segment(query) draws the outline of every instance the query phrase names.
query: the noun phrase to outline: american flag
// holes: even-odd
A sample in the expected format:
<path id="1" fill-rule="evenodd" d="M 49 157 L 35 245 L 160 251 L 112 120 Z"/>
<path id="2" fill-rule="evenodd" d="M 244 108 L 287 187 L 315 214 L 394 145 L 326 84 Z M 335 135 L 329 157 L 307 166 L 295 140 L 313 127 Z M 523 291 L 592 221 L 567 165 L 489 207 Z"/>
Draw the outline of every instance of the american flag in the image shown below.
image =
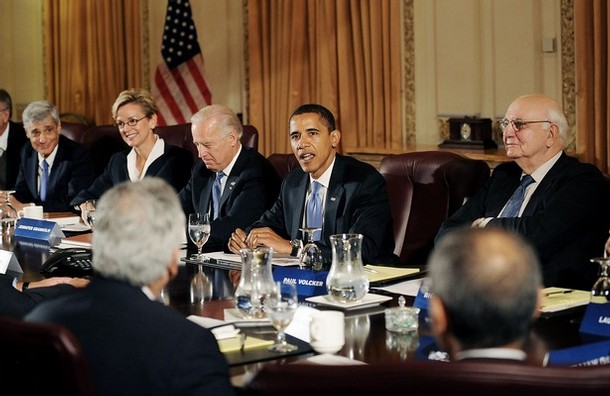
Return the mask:
<path id="1" fill-rule="evenodd" d="M 200 47 L 198 43 L 196 29 L 193 21 L 191 8 L 188 0 L 168 0 L 162 44 L 162 60 L 156 69 L 152 92 L 159 108 L 158 119 L 159 125 L 171 125 L 189 122 L 191 116 L 206 104 L 211 104 L 211 93 L 205 80 L 203 60 Z"/>

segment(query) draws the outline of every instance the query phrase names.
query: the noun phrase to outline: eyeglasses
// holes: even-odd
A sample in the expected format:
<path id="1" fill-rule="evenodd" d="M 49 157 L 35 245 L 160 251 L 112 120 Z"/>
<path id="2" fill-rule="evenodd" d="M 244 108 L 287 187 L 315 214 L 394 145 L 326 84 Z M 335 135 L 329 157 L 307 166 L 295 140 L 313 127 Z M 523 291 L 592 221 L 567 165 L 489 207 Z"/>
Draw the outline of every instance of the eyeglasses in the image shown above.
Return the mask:
<path id="1" fill-rule="evenodd" d="M 509 124 L 510 124 L 517 133 L 527 127 L 528 124 L 539 123 L 552 123 L 552 121 L 546 120 L 524 120 L 516 119 L 512 120 L 504 119 L 499 122 L 501 131 L 504 133 Z"/>
<path id="2" fill-rule="evenodd" d="M 115 124 L 115 125 L 119 130 L 123 130 L 124 129 L 126 125 L 133 127 L 137 125 L 138 122 L 147 117 L 148 116 L 144 116 L 138 119 L 133 118 L 125 122 L 120 121 Z"/>

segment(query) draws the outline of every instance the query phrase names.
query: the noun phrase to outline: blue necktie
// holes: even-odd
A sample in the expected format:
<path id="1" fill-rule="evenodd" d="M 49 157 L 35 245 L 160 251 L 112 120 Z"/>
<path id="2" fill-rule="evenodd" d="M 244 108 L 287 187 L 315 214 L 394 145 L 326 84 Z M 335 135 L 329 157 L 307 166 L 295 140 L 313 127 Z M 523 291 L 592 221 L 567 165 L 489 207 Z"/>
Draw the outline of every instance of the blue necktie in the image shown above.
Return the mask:
<path id="1" fill-rule="evenodd" d="M 318 182 L 314 181 L 312 185 L 312 192 L 307 205 L 307 226 L 311 228 L 322 228 L 323 217 L 322 212 L 322 200 L 320 192 L 320 189 L 322 185 Z M 315 232 L 314 237 L 314 241 L 319 240 L 321 236 L 321 232 Z"/>
<path id="2" fill-rule="evenodd" d="M 212 196 L 213 204 L 213 220 L 219 216 L 219 211 L 221 194 L 222 186 L 222 178 L 226 175 L 222 172 L 218 172 L 216 176 L 213 186 Z"/>
<path id="3" fill-rule="evenodd" d="M 40 194 L 39 194 L 41 201 L 45 202 L 46 198 L 48 179 L 48 164 L 45 159 L 42 162 L 42 171 L 40 183 Z"/>
<path id="4" fill-rule="evenodd" d="M 527 186 L 528 186 L 534 182 L 534 179 L 529 175 L 525 175 L 521 180 L 519 185 L 511 197 L 508 201 L 504 209 L 498 217 L 505 218 L 511 218 L 518 217 L 521 207 L 524 201 Z"/>

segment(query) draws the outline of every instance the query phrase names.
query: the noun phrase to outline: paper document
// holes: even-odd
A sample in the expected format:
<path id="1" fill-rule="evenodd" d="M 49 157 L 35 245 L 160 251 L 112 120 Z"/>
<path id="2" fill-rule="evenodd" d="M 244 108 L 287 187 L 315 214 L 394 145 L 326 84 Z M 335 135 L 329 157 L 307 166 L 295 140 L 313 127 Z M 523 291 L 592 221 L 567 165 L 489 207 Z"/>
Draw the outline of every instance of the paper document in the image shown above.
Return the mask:
<path id="1" fill-rule="evenodd" d="M 401 268 L 385 266 L 371 265 L 364 265 L 365 271 L 370 283 L 376 282 L 387 281 L 416 274 L 420 272 L 420 268 Z"/>
<path id="2" fill-rule="evenodd" d="M 242 338 L 238 336 L 236 337 L 219 340 L 218 341 L 219 348 L 222 353 L 236 352 L 242 349 Z M 254 337 L 248 336 L 244 339 L 243 350 L 247 350 L 251 349 L 264 347 L 269 346 L 274 344 L 274 340 L 266 340 Z"/>
<path id="3" fill-rule="evenodd" d="M 589 291 L 577 290 L 554 287 L 549 287 L 542 290 L 544 298 L 540 311 L 544 313 L 555 312 L 579 306 L 586 305 L 590 302 L 591 296 L 591 292 Z"/>
<path id="4" fill-rule="evenodd" d="M 372 287 L 371 290 L 381 290 L 401 295 L 411 296 L 415 297 L 417 295 L 422 283 L 423 279 L 413 279 L 386 286 L 380 287 Z"/>
<path id="5" fill-rule="evenodd" d="M 62 239 L 59 248 L 72 247 L 84 247 L 91 248 L 92 233 L 85 233 L 87 234 L 82 234 Z"/>

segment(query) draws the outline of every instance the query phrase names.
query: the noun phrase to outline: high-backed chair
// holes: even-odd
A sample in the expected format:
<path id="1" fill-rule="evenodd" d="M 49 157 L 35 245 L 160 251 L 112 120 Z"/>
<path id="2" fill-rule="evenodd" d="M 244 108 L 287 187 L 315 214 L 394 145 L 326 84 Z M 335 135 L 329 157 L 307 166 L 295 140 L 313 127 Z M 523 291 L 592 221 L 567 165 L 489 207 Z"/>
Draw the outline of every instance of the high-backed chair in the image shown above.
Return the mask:
<path id="1" fill-rule="evenodd" d="M 268 364 L 263 367 L 246 387 L 246 394 L 264 396 L 346 395 L 375 394 L 384 395 L 401 394 L 431 396 L 462 395 L 476 396 L 481 395 L 505 396 L 522 395 L 551 396 L 605 394 L 610 391 L 610 366 L 602 366 L 581 368 L 563 367 L 535 367 L 511 363 L 469 362 L 452 363 L 413 361 L 401 363 L 337 366 L 330 366 L 311 364 Z"/>
<path id="2" fill-rule="evenodd" d="M 429 151 L 425 152 L 414 152 L 387 156 L 382 159 L 379 169 L 386 181 L 392 214 L 395 239 L 395 253 L 399 258 L 402 265 L 424 265 L 433 246 L 435 237 L 443 221 L 456 211 L 463 203 L 465 199 L 473 195 L 490 176 L 490 169 L 487 163 L 481 160 L 474 160 L 452 152 L 442 151 Z"/>
<path id="3" fill-rule="evenodd" d="M 52 390 L 54 394 L 59 394 L 65 396 L 81 396 L 94 395 L 93 385 L 86 360 L 80 345 L 74 337 L 66 328 L 56 325 L 26 322 L 0 316 L 0 376 L 10 382 L 15 394 L 36 395 L 48 394 Z M 5 382 L 5 387 L 10 386 Z"/>
<path id="4" fill-rule="evenodd" d="M 273 153 L 267 157 L 276 170 L 281 179 L 282 179 L 295 168 L 300 166 L 294 154 L 292 153 L 284 154 L 286 153 Z"/>
<path id="5" fill-rule="evenodd" d="M 78 143 L 82 144 L 84 136 L 89 127 L 85 124 L 66 121 L 62 120 L 61 123 L 61 134 Z"/>

